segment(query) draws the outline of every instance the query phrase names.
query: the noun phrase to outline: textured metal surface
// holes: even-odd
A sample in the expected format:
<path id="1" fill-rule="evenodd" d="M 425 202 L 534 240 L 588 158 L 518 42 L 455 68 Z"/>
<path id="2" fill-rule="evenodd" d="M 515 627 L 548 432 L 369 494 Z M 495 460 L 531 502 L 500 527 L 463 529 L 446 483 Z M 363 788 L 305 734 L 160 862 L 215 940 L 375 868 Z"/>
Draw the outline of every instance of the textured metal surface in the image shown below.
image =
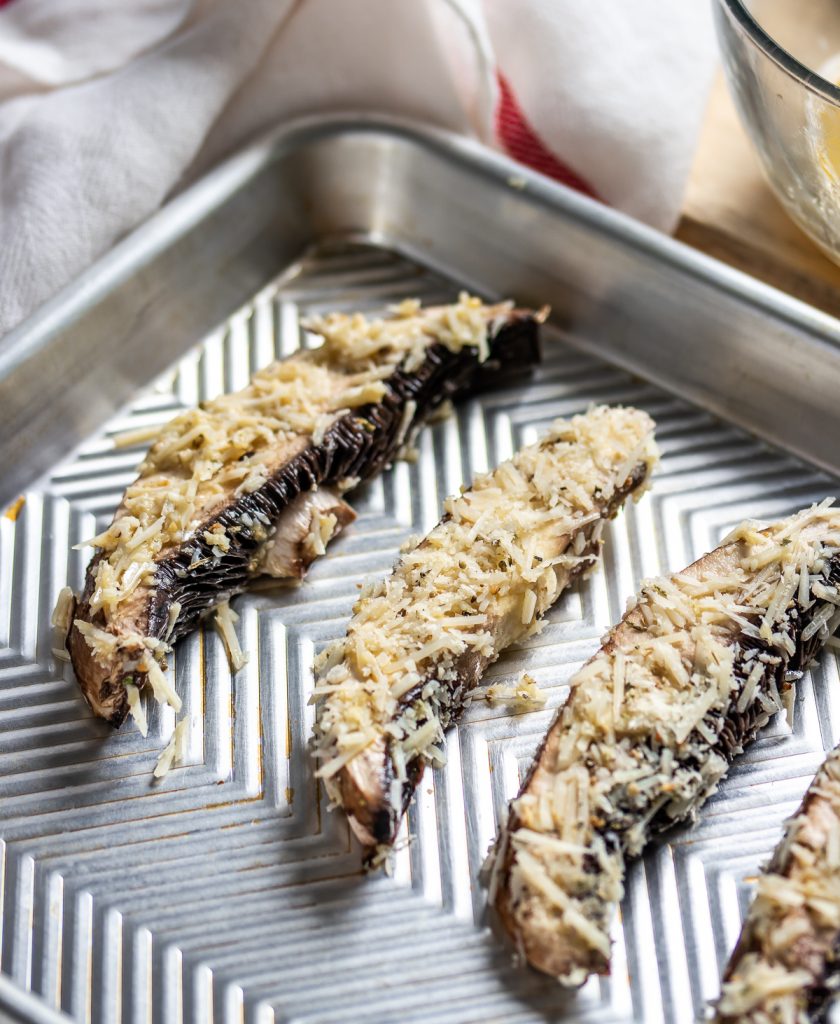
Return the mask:
<path id="1" fill-rule="evenodd" d="M 686 564 L 741 518 L 781 516 L 834 490 L 834 481 L 700 411 L 589 356 L 550 331 L 544 364 L 529 383 L 484 394 L 423 434 L 417 464 L 398 464 L 358 496 L 359 518 L 299 587 L 275 587 L 238 598 L 240 638 L 251 662 L 232 680 L 218 638 L 208 629 L 177 646 L 173 675 L 190 719 L 188 764 L 153 785 L 150 770 L 173 725 L 170 711 L 153 710 L 146 741 L 130 724 L 118 734 L 89 716 L 68 670 L 50 657 L 49 609 L 64 582 L 81 585 L 86 555 L 72 547 L 107 521 L 138 460 L 138 451 L 112 451 L 111 434 L 167 419 L 177 408 L 245 383 L 252 369 L 299 345 L 298 314 L 328 308 L 377 309 L 405 295 L 444 301 L 458 290 L 454 282 L 378 248 L 326 245 L 264 291 L 30 489 L 16 519 L 0 516 L 0 963 L 8 979 L 82 1022 L 364 1021 L 691 1021 L 717 989 L 719 968 L 736 936 L 751 873 L 773 844 L 826 750 L 840 735 L 837 667 L 831 654 L 799 685 L 793 733 L 778 722 L 741 758 L 695 827 L 675 831 L 632 868 L 615 936 L 613 975 L 567 997 L 551 982 L 516 967 L 485 926 L 477 872 L 503 809 L 577 666 L 591 653 L 641 577 Z M 447 767 L 426 775 L 407 819 L 413 841 L 398 854 L 394 877 L 365 877 L 342 815 L 327 812 L 306 756 L 312 654 L 343 631 L 359 582 L 388 570 L 405 536 L 431 528 L 446 494 L 534 437 L 553 417 L 582 410 L 592 401 L 634 403 L 656 418 L 664 458 L 652 491 L 608 528 L 605 566 L 562 599 L 543 634 L 501 658 L 488 675 L 495 682 L 527 669 L 549 693 L 547 709 L 514 716 L 478 700 L 446 742 Z"/>

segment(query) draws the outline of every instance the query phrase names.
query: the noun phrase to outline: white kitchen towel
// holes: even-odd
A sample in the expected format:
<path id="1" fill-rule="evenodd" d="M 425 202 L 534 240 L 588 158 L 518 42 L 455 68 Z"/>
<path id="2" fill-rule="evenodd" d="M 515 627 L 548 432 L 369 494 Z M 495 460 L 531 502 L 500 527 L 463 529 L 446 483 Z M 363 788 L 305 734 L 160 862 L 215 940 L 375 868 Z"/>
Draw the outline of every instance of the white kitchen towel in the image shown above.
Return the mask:
<path id="1" fill-rule="evenodd" d="M 334 0 L 0 0 L 0 336 L 204 170 L 270 125 L 300 114 L 354 110 L 394 113 L 476 136 L 525 162 L 667 231 L 675 224 L 714 65 L 714 45 L 706 0 Z"/>

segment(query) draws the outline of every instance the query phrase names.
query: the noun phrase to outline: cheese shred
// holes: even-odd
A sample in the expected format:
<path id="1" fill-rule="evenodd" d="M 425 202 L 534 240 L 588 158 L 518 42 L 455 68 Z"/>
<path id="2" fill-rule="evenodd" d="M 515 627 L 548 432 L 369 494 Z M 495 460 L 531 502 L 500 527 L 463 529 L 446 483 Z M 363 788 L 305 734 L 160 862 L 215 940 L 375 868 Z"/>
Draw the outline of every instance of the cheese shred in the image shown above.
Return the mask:
<path id="1" fill-rule="evenodd" d="M 158 758 L 153 774 L 156 779 L 164 778 L 173 766 L 182 762 L 185 756 L 187 732 L 189 720 L 185 718 L 176 724 L 169 742 Z"/>
<path id="2" fill-rule="evenodd" d="M 239 672 L 248 661 L 248 654 L 242 651 L 236 631 L 235 626 L 239 620 L 239 616 L 230 606 L 229 601 L 225 601 L 216 606 L 215 613 L 215 624 L 225 646 L 232 672 Z"/>
<path id="3" fill-rule="evenodd" d="M 523 672 L 516 684 L 512 686 L 494 685 L 487 687 L 482 695 L 490 705 L 504 704 L 514 711 L 522 711 L 543 706 L 547 702 L 547 697 L 533 678 L 528 674 Z"/>

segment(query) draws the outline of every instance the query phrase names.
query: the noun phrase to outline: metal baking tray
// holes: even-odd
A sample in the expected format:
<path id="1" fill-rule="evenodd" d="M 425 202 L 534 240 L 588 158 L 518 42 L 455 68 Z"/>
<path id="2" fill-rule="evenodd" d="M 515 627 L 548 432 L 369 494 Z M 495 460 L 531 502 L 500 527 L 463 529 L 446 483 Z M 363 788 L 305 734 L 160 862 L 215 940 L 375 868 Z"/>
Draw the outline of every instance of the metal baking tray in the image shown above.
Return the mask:
<path id="1" fill-rule="evenodd" d="M 577 666 L 591 653 L 641 577 L 685 565 L 743 517 L 778 517 L 835 491 L 840 460 L 840 331 L 835 321 L 465 140 L 390 121 L 342 118 L 298 123 L 237 155 L 172 202 L 0 344 L 0 508 L 0 643 L 0 1011 L 21 1019 L 108 1022 L 354 1022 L 693 1021 L 717 990 L 720 968 L 735 939 L 753 875 L 840 729 L 837 664 L 831 653 L 799 685 L 793 729 L 778 721 L 738 761 L 695 825 L 673 831 L 632 866 L 614 936 L 613 974 L 571 994 L 513 962 L 485 925 L 478 870 L 504 807 Z M 300 345 L 299 314 L 329 308 L 377 310 L 406 295 L 444 301 L 463 287 L 554 308 L 542 366 L 531 376 L 461 403 L 454 417 L 425 431 L 416 464 L 399 463 L 360 494 L 360 518 L 299 586 L 258 590 L 239 599 L 241 640 L 252 660 L 233 681 L 217 638 L 210 629 L 181 642 L 173 659 L 177 686 L 191 717 L 188 764 L 152 785 L 150 772 L 173 724 L 169 712 L 154 710 L 146 741 L 130 725 L 117 733 L 89 716 L 68 668 L 52 660 L 49 613 L 61 585 L 81 585 L 86 555 L 72 548 L 109 518 L 140 452 L 111 449 L 114 432 L 164 420 L 182 406 L 245 383 L 252 369 Z M 664 459 L 652 492 L 610 526 L 604 567 L 562 599 L 543 634 L 504 656 L 489 673 L 495 682 L 527 668 L 547 690 L 548 708 L 517 716 L 477 700 L 446 743 L 446 768 L 427 773 L 407 820 L 413 841 L 398 854 L 393 877 L 365 877 L 342 815 L 328 814 L 306 755 L 312 653 L 343 631 L 359 581 L 388 570 L 404 537 L 434 524 L 445 495 L 537 434 L 553 417 L 581 410 L 593 401 L 636 403 L 656 417 Z"/>

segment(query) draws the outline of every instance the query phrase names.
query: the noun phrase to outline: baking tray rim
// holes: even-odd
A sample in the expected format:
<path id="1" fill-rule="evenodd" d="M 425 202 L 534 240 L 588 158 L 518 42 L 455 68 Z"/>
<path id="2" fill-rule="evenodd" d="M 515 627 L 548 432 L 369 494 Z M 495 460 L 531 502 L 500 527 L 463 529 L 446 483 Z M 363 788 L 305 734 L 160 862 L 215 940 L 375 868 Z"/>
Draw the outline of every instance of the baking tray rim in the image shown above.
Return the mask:
<path id="1" fill-rule="evenodd" d="M 252 176 L 282 156 L 318 142 L 356 137 L 384 138 L 405 146 L 421 147 L 508 188 L 515 187 L 529 203 L 552 207 L 600 234 L 643 252 L 663 263 L 757 308 L 774 318 L 787 321 L 840 349 L 840 320 L 784 292 L 644 224 L 634 218 L 536 172 L 479 141 L 451 131 L 392 116 L 351 113 L 303 117 L 274 128 L 223 161 L 170 200 L 0 339 L 0 380 L 93 304 L 241 188 Z M 355 240 L 365 236 L 372 244 L 400 246 L 385 231 L 354 231 Z"/>

